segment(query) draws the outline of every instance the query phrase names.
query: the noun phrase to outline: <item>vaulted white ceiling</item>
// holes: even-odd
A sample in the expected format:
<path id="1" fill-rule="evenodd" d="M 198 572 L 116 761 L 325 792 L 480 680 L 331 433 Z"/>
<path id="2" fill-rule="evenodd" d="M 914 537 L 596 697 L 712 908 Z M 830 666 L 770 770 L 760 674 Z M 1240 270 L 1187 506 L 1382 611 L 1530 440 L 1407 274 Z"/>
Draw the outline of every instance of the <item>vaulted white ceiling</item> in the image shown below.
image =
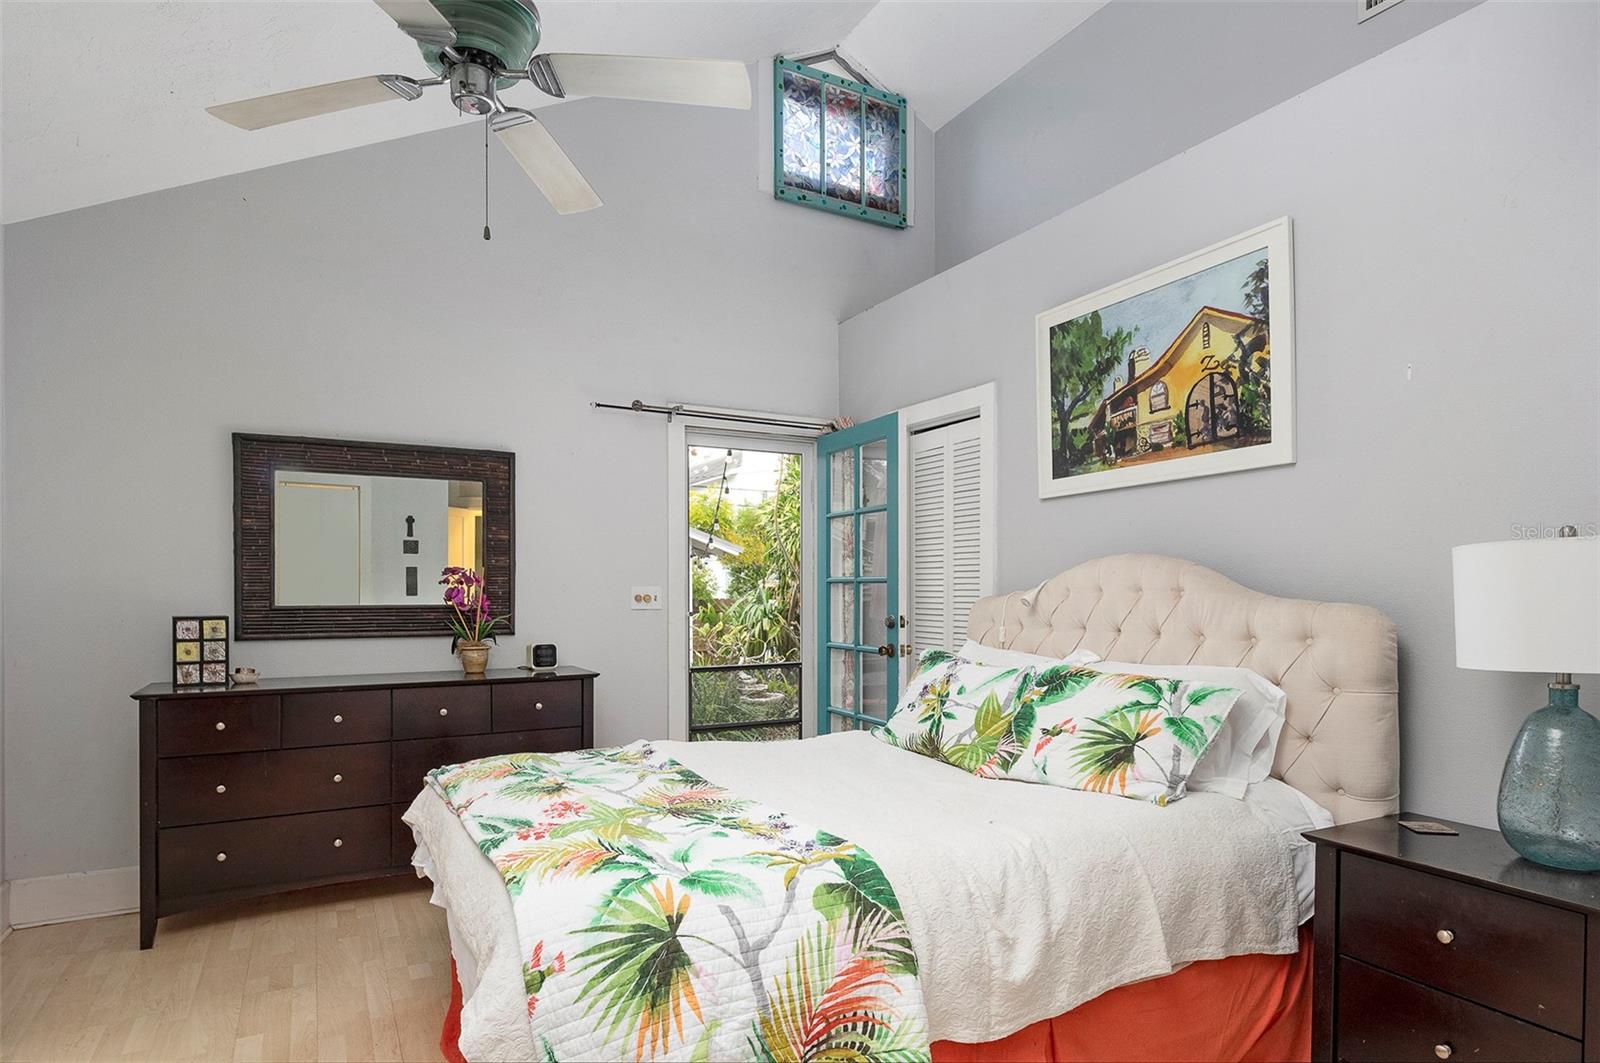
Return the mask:
<path id="1" fill-rule="evenodd" d="M 1017 2 L 1013 0 L 883 0 L 868 11 L 841 44 L 841 53 L 861 66 L 875 80 L 908 97 L 918 116 L 935 131 L 1104 6 L 1105 0 L 1055 0 L 1051 2 Z"/>
<path id="2" fill-rule="evenodd" d="M 234 129 L 205 114 L 206 105 L 385 71 L 426 76 L 417 48 L 368 0 L 0 0 L 0 147 L 0 219 L 11 222 L 440 128 L 462 120 L 441 94 L 373 106 L 254 132 Z M 775 54 L 797 54 L 839 46 L 884 85 L 906 95 L 923 120 L 936 129 L 1099 8 L 1100 0 L 883 0 L 689 0 L 540 0 L 544 50 L 764 60 Z M 527 86 L 511 89 L 521 106 L 551 103 Z"/>

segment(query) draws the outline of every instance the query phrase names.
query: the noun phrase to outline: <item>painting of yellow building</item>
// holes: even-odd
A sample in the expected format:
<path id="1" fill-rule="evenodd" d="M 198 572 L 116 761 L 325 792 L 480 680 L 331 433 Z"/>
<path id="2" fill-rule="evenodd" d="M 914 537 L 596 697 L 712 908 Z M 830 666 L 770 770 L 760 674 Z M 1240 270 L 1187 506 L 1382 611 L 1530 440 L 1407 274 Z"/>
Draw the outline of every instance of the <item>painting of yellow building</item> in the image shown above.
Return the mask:
<path id="1" fill-rule="evenodd" d="M 1248 314 L 1206 306 L 1197 311 L 1170 346 L 1152 361 L 1148 348 L 1137 348 L 1129 357 L 1127 381 L 1103 400 L 1088 423 L 1098 451 L 1111 463 L 1157 459 L 1176 448 L 1191 451 L 1204 447 L 1245 445 L 1270 441 L 1270 420 L 1258 411 L 1241 409 L 1241 359 L 1248 360 L 1246 395 L 1255 380 L 1270 380 L 1270 342 L 1263 321 Z"/>
<path id="2" fill-rule="evenodd" d="M 1039 316 L 1040 482 L 1042 496 L 1068 494 L 1292 462 L 1291 395 L 1285 384 L 1293 367 L 1288 353 L 1288 220 L 1275 223 Z"/>

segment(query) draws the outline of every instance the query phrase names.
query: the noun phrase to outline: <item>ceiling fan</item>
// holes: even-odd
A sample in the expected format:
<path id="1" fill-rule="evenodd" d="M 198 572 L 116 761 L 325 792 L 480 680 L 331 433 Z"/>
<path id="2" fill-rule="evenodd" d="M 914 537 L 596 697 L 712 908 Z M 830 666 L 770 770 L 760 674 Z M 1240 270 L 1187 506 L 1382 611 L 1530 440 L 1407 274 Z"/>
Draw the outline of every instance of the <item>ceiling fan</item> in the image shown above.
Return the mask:
<path id="1" fill-rule="evenodd" d="M 452 102 L 462 114 L 481 117 L 560 214 L 578 213 L 601 206 L 600 198 L 533 112 L 501 102 L 499 91 L 525 80 L 549 96 L 596 96 L 744 109 L 750 108 L 750 82 L 743 62 L 573 53 L 537 53 L 541 23 L 533 0 L 374 0 L 414 40 L 434 76 L 420 79 L 398 74 L 384 74 L 318 85 L 210 107 L 209 114 L 242 129 L 252 130 L 394 99 L 417 100 L 429 86 L 448 85 Z"/>

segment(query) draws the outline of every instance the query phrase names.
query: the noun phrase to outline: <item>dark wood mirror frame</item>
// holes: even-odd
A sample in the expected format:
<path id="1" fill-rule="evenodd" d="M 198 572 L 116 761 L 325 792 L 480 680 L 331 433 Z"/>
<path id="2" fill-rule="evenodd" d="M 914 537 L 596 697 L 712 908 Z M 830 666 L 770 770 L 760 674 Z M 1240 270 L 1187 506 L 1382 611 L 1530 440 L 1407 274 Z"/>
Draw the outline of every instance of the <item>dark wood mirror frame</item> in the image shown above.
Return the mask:
<path id="1" fill-rule="evenodd" d="M 443 605 L 274 606 L 274 472 L 281 469 L 361 475 L 402 476 L 482 482 L 484 486 L 484 561 L 486 588 L 495 613 L 507 616 L 496 634 L 514 634 L 515 539 L 514 526 L 515 456 L 512 452 L 237 433 L 233 435 L 235 498 L 235 636 L 236 640 L 448 636 L 449 607 Z"/>

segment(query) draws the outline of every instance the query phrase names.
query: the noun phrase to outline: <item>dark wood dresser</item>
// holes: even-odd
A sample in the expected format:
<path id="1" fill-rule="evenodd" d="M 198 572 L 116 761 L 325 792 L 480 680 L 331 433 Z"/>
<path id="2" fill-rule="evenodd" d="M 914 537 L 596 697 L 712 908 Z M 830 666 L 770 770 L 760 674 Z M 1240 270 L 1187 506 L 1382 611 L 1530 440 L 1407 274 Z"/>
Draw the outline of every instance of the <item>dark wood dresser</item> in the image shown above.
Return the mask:
<path id="1" fill-rule="evenodd" d="M 1317 843 L 1313 1059 L 1321 1061 L 1480 1060 L 1511 1061 L 1600 1061 L 1600 874 L 1565 873 L 1522 860 L 1496 831 L 1449 822 L 1460 835 L 1418 835 L 1399 827 L 1397 819 L 1433 819 L 1408 814 L 1352 823 L 1305 835 Z"/>
<path id="2" fill-rule="evenodd" d="M 153 684 L 133 694 L 140 711 L 141 948 L 152 947 L 158 917 L 247 896 L 409 871 L 413 838 L 400 818 L 433 767 L 514 751 L 560 752 L 593 746 L 594 671 L 564 666 L 553 672 L 532 674 L 522 669 L 491 670 L 483 678 L 465 679 L 460 672 L 406 673 L 263 680 L 259 685 L 176 690 L 169 684 Z"/>

